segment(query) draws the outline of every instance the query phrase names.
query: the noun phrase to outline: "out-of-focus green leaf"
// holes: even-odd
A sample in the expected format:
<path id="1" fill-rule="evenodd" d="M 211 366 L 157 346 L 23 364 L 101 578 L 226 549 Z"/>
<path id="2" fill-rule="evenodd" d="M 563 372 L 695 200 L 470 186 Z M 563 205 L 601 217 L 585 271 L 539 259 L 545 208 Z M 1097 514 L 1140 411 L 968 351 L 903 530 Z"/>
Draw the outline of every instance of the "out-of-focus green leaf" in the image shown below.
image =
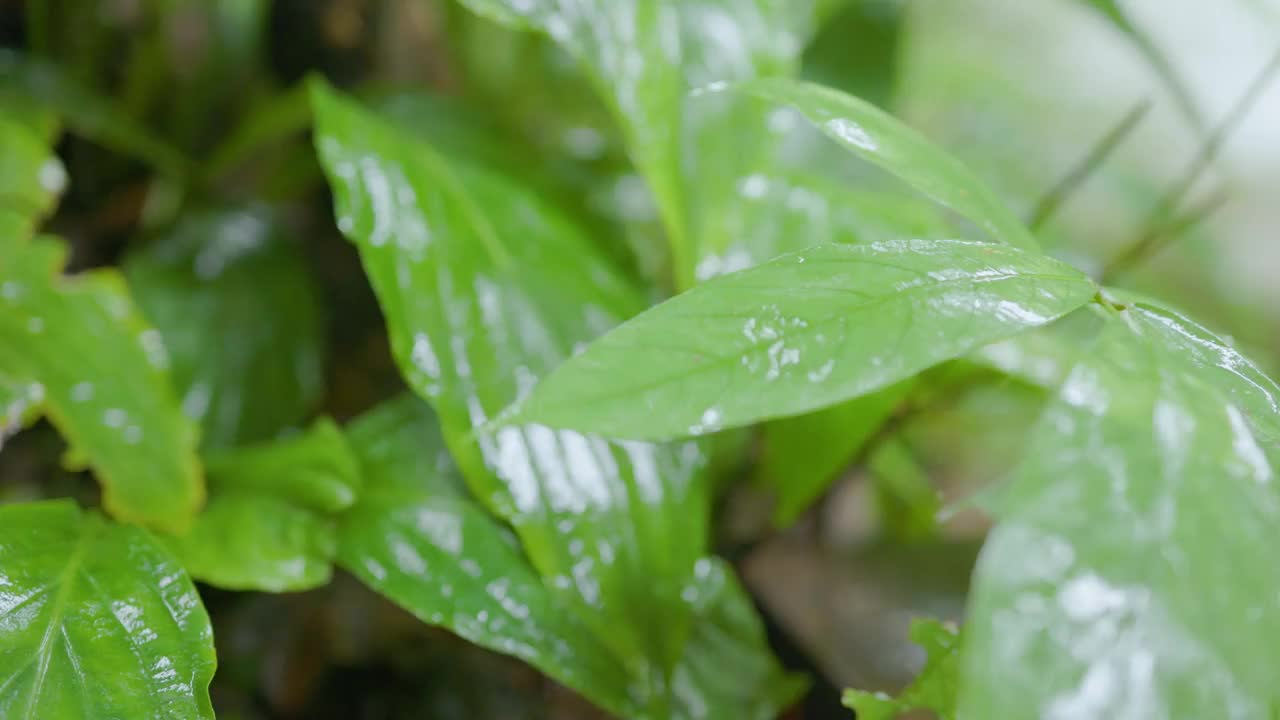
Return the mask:
<path id="1" fill-rule="evenodd" d="M 71 131 L 119 152 L 139 158 L 159 171 L 176 176 L 182 175 L 187 169 L 187 162 L 180 152 L 134 121 L 115 106 L 112 100 L 80 85 L 51 64 L 10 51 L 0 49 L 0 93 L 11 98 L 18 98 L 34 105 L 50 108 L 58 113 Z"/>
<path id="2" fill-rule="evenodd" d="M 938 492 L 931 479 L 916 459 L 907 443 L 900 437 L 892 437 L 879 444 L 868 457 L 867 464 L 875 484 L 876 494 L 886 536 L 896 541 L 917 542 L 937 535 L 938 515 L 943 507 Z"/>
<path id="3" fill-rule="evenodd" d="M 829 485 L 890 416 L 910 389 L 910 383 L 904 382 L 824 410 L 764 424 L 764 445 L 758 469 L 759 479 L 775 495 L 774 523 L 779 526 L 789 526 Z"/>
<path id="4" fill-rule="evenodd" d="M 933 619 L 918 619 L 912 622 L 910 638 L 926 652 L 925 665 L 911 685 L 894 698 L 882 693 L 874 693 L 855 690 L 845 690 L 843 704 L 856 712 L 857 720 L 893 720 L 901 714 L 913 710 L 928 710 L 933 712 L 939 720 L 954 720 L 960 661 L 961 633 L 953 626 Z"/>
<path id="5" fill-rule="evenodd" d="M 982 181 L 959 161 L 895 118 L 865 101 L 826 87 L 776 78 L 767 78 L 744 84 L 743 91 L 761 98 L 794 107 L 829 136 L 860 157 L 897 176 L 921 192 L 964 216 L 995 238 L 1016 247 L 1034 250 L 1037 246 L 1035 239 L 1021 222 Z"/>
<path id="6" fill-rule="evenodd" d="M 949 240 L 910 240 L 872 244 L 820 246 L 711 281 L 656 307 L 611 332 L 562 365 L 532 391 L 506 422 L 540 422 L 559 427 L 591 428 L 614 437 L 658 438 L 697 434 L 820 409 L 876 391 L 988 343 L 1049 322 L 1083 305 L 1097 292 L 1092 282 L 1073 268 L 1048 257 L 1002 245 Z"/>
<path id="7" fill-rule="evenodd" d="M 464 0 L 464 4 L 476 12 L 512 26 L 535 29 L 550 36 L 589 72 L 610 106 L 626 137 L 632 159 L 648 181 L 666 225 L 680 288 L 692 285 L 695 247 L 688 231 L 681 171 L 684 96 L 689 89 L 715 81 L 735 80 L 794 71 L 814 18 L 813 3 L 808 0 L 716 0 L 639 2 L 632 0 L 577 2 L 546 0 L 525 3 L 508 0 Z"/>
<path id="8" fill-rule="evenodd" d="M 628 674 L 599 640 L 570 612 L 565 612 L 556 593 L 546 586 L 504 527 L 458 489 L 448 476 L 457 470 L 441 463 L 442 441 L 434 417 L 400 401 L 395 405 L 383 405 L 351 424 L 349 437 L 365 474 L 366 490 L 358 504 L 341 518 L 338 562 L 368 585 L 429 624 L 442 626 L 481 646 L 521 658 L 612 712 L 628 717 L 639 713 L 630 695 Z M 393 417 L 399 427 L 393 436 L 385 433 Z"/>
<path id="9" fill-rule="evenodd" d="M 60 275 L 67 249 L 59 240 L 39 239 L 0 253 L 0 371 L 13 381 L 40 384 L 43 411 L 67 438 L 72 454 L 92 467 L 103 487 L 103 506 L 117 518 L 167 531 L 185 531 L 204 498 L 204 486 L 196 454 L 197 429 L 182 413 L 170 386 L 165 349 L 159 333 L 147 325 L 134 306 L 122 277 L 113 271 L 99 270 L 68 278 Z"/>
<path id="10" fill-rule="evenodd" d="M 987 540 L 975 575 L 966 634 L 959 709 L 964 718 L 1025 717 L 1267 717 L 1279 699 L 1274 673 L 1275 637 L 1280 636 L 1280 575 L 1271 552 L 1280 536 L 1280 506 L 1274 470 L 1241 408 L 1195 358 L 1187 358 L 1182 336 L 1152 324 L 1133 309 L 1122 311 L 1075 366 L 1034 434 L 1025 463 L 1013 481 L 994 496 L 993 507 L 1001 522 Z"/>
<path id="11" fill-rule="evenodd" d="M 206 461 L 211 499 L 189 533 L 168 540 L 171 548 L 195 578 L 219 587 L 277 592 L 303 590 L 328 583 L 336 548 L 335 523 L 331 515 L 352 507 L 362 487 L 362 474 L 341 430 L 329 419 L 321 419 L 303 434 L 268 443 L 211 454 Z"/>
<path id="12" fill-rule="evenodd" d="M 38 414 L 43 396 L 43 386 L 33 380 L 10 377 L 0 370 L 0 447 L 6 437 L 21 428 Z"/>
<path id="13" fill-rule="evenodd" d="M 95 513 L 83 513 L 69 500 L 0 507 L 0 616 L 0 716 L 17 719 L 72 720 L 99 718 L 213 719 L 208 689 L 216 663 L 209 620 L 192 583 L 180 565 L 143 529 L 110 523 Z"/>
<path id="14" fill-rule="evenodd" d="M 39 218 L 52 209 L 67 182 L 66 170 L 50 148 L 50 138 L 7 109 L 0 112 L 0 210 L 6 217 L 0 219 L 0 252 L 7 245 L 23 240 L 32 233 Z"/>
<path id="15" fill-rule="evenodd" d="M 206 449 L 266 440 L 304 419 L 323 393 L 321 302 L 304 259 L 273 214 L 262 206 L 236 210 L 188 214 L 170 232 L 125 261 L 124 270 L 140 308 L 159 330 L 170 355 L 174 379 L 186 414 L 201 423 Z"/>
<path id="16" fill-rule="evenodd" d="M 784 675 L 770 656 L 763 630 L 748 597 L 722 562 L 702 560 L 690 591 L 694 602 L 704 609 L 695 620 L 683 656 L 673 672 L 673 706 L 668 714 L 653 715 L 634 693 L 636 678 L 563 604 L 563 597 L 544 584 L 507 531 L 457 486 L 435 422 L 420 400 L 409 398 L 385 404 L 352 423 L 348 432 L 368 482 L 359 504 L 342 518 L 339 562 L 370 586 L 429 623 L 442 626 L 477 644 L 523 659 L 612 712 L 628 717 L 735 720 L 773 718 L 799 692 L 804 682 Z"/>
<path id="17" fill-rule="evenodd" d="M 904 28 L 902 4 L 899 0 L 841 0 L 839 8 L 824 20 L 804 54 L 803 76 L 807 80 L 832 87 L 862 98 L 880 107 L 888 107 L 898 70 L 899 38 Z"/>
<path id="18" fill-rule="evenodd" d="M 356 243 L 389 325 L 394 353 L 411 387 L 436 407 L 446 439 L 477 498 L 514 526 L 533 565 L 641 682 L 646 705 L 659 715 L 670 697 L 666 682 L 688 635 L 693 609 L 684 597 L 705 544 L 708 503 L 703 454 L 696 444 L 659 445 L 609 442 L 600 437 L 536 426 L 491 428 L 488 421 L 582 344 L 643 308 L 643 298 L 617 276 L 573 223 L 524 187 L 481 165 L 445 155 L 317 84 L 314 95 L 318 148 L 335 195 L 339 227 Z"/>

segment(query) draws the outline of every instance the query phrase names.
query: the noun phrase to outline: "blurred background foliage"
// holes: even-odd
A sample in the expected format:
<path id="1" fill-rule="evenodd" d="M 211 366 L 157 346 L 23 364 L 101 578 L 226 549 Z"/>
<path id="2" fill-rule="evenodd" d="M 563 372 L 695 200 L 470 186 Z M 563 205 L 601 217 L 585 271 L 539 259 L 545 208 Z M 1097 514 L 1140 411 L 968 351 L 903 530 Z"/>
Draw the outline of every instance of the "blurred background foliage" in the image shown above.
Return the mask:
<path id="1" fill-rule="evenodd" d="M 309 108 L 300 81 L 312 71 L 378 105 L 404 125 L 469 148 L 549 193 L 586 222 L 603 248 L 637 277 L 667 288 L 670 264 L 655 204 L 627 157 L 612 117 L 575 63 L 544 38 L 503 29 L 446 0 L 12 0 L 0 3 L 0 102 L 35 98 L 63 111 L 62 176 L 40 179 L 67 185 L 47 229 L 72 243 L 71 270 L 121 264 L 141 308 L 165 335 L 186 413 L 202 422 L 206 450 L 273 437 L 306 426 L 318 413 L 348 419 L 401 389 L 380 315 L 354 250 L 339 236 L 308 134 Z M 1114 282 L 1159 295 L 1236 340 L 1271 371 L 1280 359 L 1280 202 L 1280 85 L 1266 83 L 1276 62 L 1280 9 L 1276 0 L 1087 2 L 1076 0 L 828 0 L 804 58 L 805 77 L 854 93 L 889 109 L 964 159 L 1023 217 L 1034 218 L 1050 251 L 1096 273 L 1116 267 Z M 775 528 L 770 500 L 748 484 L 733 484 L 716 510 L 718 547 L 735 561 L 767 618 L 776 649 L 787 664 L 820 677 L 798 717 L 842 717 L 836 687 L 899 688 L 924 659 L 906 637 L 911 616 L 957 618 L 985 520 L 961 506 L 932 521 L 939 502 L 956 502 L 1008 471 L 1045 396 L 1036 386 L 978 368 L 946 367 L 887 406 L 890 419 L 830 492 L 786 530 Z M 325 589 L 270 597 L 205 589 L 221 654 L 213 696 L 223 718 L 593 718 L 591 706 L 522 665 L 426 627 L 341 574 Z M 67 495 L 93 500 L 95 485 L 57 463 L 62 441 L 44 424 L 7 440 L 0 462 L 0 501 Z M 795 168 L 876 186 L 864 169 L 808 151 Z M 1116 149 L 1088 167 L 1069 192 L 1053 193 L 1111 134 Z M 692 151 L 713 160 L 736 139 L 707 136 Z M 49 120 L 32 105 L 17 117 L 39 132 L 52 133 Z M 482 137 L 487 131 L 509 140 L 496 152 Z M 1135 244 L 1155 251 L 1116 264 Z M 730 462 L 720 469 L 727 479 L 749 471 Z M 748 216 L 720 232 L 752 227 Z"/>

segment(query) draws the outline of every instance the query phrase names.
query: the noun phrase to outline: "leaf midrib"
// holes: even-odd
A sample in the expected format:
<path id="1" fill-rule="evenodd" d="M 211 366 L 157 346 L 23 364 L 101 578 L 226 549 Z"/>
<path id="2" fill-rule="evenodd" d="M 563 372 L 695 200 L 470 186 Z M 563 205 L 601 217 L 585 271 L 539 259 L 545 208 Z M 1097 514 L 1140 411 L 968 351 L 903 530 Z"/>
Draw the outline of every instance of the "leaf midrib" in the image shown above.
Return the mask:
<path id="1" fill-rule="evenodd" d="M 33 720 L 36 707 L 51 660 L 53 639 L 56 630 L 63 628 L 62 619 L 65 612 L 74 578 L 81 564 L 90 537 L 95 534 L 92 530 L 96 524 L 89 519 L 82 520 L 81 532 L 66 565 L 57 578 L 58 589 L 53 599 L 49 621 L 36 654 L 37 667 L 36 674 L 28 699 L 25 719 Z"/>

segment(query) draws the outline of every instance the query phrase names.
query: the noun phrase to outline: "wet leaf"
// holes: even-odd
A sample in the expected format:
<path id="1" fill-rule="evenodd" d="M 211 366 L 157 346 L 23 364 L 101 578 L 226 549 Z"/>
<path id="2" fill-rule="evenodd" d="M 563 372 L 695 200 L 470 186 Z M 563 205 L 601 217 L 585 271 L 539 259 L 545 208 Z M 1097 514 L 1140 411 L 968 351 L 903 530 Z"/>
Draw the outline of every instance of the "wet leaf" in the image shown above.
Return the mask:
<path id="1" fill-rule="evenodd" d="M 499 22 L 546 33 L 581 64 L 593 78 L 624 132 L 631 156 L 653 190 L 672 245 L 673 259 L 682 288 L 692 284 L 695 248 L 688 232 L 681 166 L 684 97 L 690 89 L 715 81 L 735 80 L 794 71 L 813 22 L 814 8 L 810 0 L 716 0 L 639 2 L 635 0 L 592 0 L 586 3 L 546 0 L 525 3 L 508 0 L 464 0 L 464 5 Z"/>
<path id="2" fill-rule="evenodd" d="M 910 383 L 899 383 L 874 393 L 816 412 L 766 423 L 763 428 L 763 447 L 758 473 L 761 484 L 775 494 L 774 524 L 781 527 L 789 526 L 831 484 L 897 408 L 910 389 Z"/>
<path id="3" fill-rule="evenodd" d="M 0 110 L 0 213 L 7 217 L 0 217 L 0 253 L 5 246 L 27 238 L 34 230 L 38 219 L 51 210 L 67 183 L 66 171 L 51 149 L 51 134 L 31 126 L 15 113 Z"/>
<path id="4" fill-rule="evenodd" d="M 857 690 L 845 690 L 843 704 L 856 712 L 857 720 L 891 720 L 911 710 L 930 710 L 940 720 L 954 720 L 955 714 L 961 641 L 961 635 L 955 627 L 933 619 L 918 619 L 913 621 L 910 632 L 911 640 L 925 650 L 926 661 L 917 678 L 896 697 Z"/>
<path id="5" fill-rule="evenodd" d="M 210 623 L 192 582 L 175 560 L 145 530 L 111 523 L 95 513 L 84 513 L 68 500 L 0 507 L 0 616 L 4 632 L 0 634 L 0 717 L 48 720 L 119 717 L 181 719 L 214 717 L 207 690 L 216 666 Z"/>
<path id="6" fill-rule="evenodd" d="M 189 533 L 168 539 L 172 551 L 195 578 L 221 588 L 277 592 L 303 590 L 328 583 L 336 547 L 334 514 L 353 506 L 362 486 L 361 472 L 341 430 L 328 419 L 319 420 L 305 433 L 276 441 L 213 454 L 206 459 L 210 493 L 209 502 Z"/>
<path id="7" fill-rule="evenodd" d="M 968 614 L 960 700 L 961 718 L 1017 717 L 1265 717 L 1278 697 L 1274 677 L 1274 638 L 1280 635 L 1280 575 L 1270 551 L 1280 539 L 1280 504 L 1272 468 L 1239 404 L 1186 353 L 1179 337 L 1131 310 L 1122 312 L 1081 357 L 1035 431 L 1027 458 L 1011 485 L 1000 489 L 992 504 L 1000 522 L 982 551 Z"/>
<path id="8" fill-rule="evenodd" d="M 170 532 L 186 530 L 205 496 L 196 450 L 197 429 L 182 413 L 170 386 L 165 349 L 158 332 L 147 325 L 134 307 L 122 278 L 112 270 L 98 270 L 70 277 L 60 276 L 67 248 L 58 240 L 40 239 L 0 254 L 0 371 L 15 381 L 40 384 L 43 411 L 67 439 L 73 455 L 90 465 L 102 485 L 104 507 L 117 518 Z"/>
<path id="9" fill-rule="evenodd" d="M 140 308 L 159 330 L 169 353 L 176 387 L 181 396 L 184 413 L 201 423 L 205 448 L 221 448 L 239 443 L 264 441 L 304 419 L 323 393 L 323 346 L 321 334 L 321 303 L 305 260 L 272 213 L 262 206 L 243 209 L 187 214 L 170 232 L 125 260 L 124 271 Z"/>
<path id="10" fill-rule="evenodd" d="M 640 315 L 589 346 L 545 379 L 506 421 L 592 429 L 614 437 L 658 438 L 697 434 L 820 409 L 876 391 L 988 343 L 1049 322 L 1086 303 L 1097 290 L 1079 271 L 1051 258 L 1005 246 L 959 241 L 908 240 L 873 244 L 820 246 L 703 284 Z"/>
<path id="11" fill-rule="evenodd" d="M 891 115 L 860 99 L 823 86 L 775 78 L 768 78 L 744 84 L 743 91 L 758 97 L 794 107 L 829 136 L 853 153 L 895 175 L 929 197 L 963 215 L 996 239 L 1016 247 L 1035 250 L 1037 243 L 1025 226 L 980 179 L 958 160 Z"/>
<path id="12" fill-rule="evenodd" d="M 476 498 L 514 527 L 532 564 L 618 657 L 644 679 L 646 693 L 657 702 L 667 697 L 666 680 L 685 643 L 693 610 L 682 597 L 692 580 L 694 562 L 703 555 L 708 509 L 703 454 L 695 444 L 612 443 L 598 437 L 533 425 L 492 429 L 487 422 L 582 344 L 644 307 L 640 294 L 626 284 L 593 248 L 577 226 L 531 192 L 494 171 L 421 142 L 319 85 L 314 94 L 318 148 L 335 194 L 339 227 L 356 243 L 388 322 L 394 353 L 411 387 L 435 406 L 448 443 Z"/>

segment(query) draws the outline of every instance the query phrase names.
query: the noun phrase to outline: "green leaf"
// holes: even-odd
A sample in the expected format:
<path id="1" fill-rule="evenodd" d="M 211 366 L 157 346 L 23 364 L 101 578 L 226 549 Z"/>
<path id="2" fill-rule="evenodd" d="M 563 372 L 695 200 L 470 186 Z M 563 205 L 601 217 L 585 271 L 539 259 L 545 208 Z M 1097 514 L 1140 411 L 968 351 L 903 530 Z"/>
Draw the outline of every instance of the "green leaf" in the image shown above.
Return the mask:
<path id="1" fill-rule="evenodd" d="M 959 631 L 953 625 L 930 619 L 918 619 L 913 621 L 910 632 L 911 640 L 923 648 L 926 654 L 925 665 L 911 685 L 895 698 L 883 694 L 852 690 L 845 690 L 843 704 L 856 712 L 857 720 L 893 720 L 901 714 L 913 710 L 931 710 L 939 720 L 955 720 L 961 638 Z"/>
<path id="2" fill-rule="evenodd" d="M 0 253 L 6 245 L 26 238 L 34 231 L 37 220 L 52 209 L 58 197 L 67 184 L 67 174 L 62 164 L 52 152 L 49 138 L 37 128 L 33 128 L 14 113 L 0 110 L 0 211 L 9 216 L 0 222 Z"/>
<path id="3" fill-rule="evenodd" d="M 1264 717 L 1279 698 L 1274 676 L 1275 638 L 1280 636 L 1280 574 L 1271 551 L 1280 537 L 1280 504 L 1273 470 L 1240 406 L 1188 356 L 1180 341 L 1131 310 L 1122 311 L 1075 366 L 1034 434 L 1025 462 L 1011 484 L 995 496 L 994 508 L 1001 521 L 989 537 L 976 570 L 967 626 L 960 698 L 960 717 Z"/>
<path id="4" fill-rule="evenodd" d="M 267 440 L 305 418 L 323 392 L 322 304 L 304 259 L 272 213 L 261 206 L 244 209 L 187 214 L 170 232 L 125 260 L 124 270 L 139 306 L 160 331 L 170 356 L 174 379 L 186 414 L 201 423 L 205 448 L 219 448 L 241 443 Z"/>
<path id="5" fill-rule="evenodd" d="M 878 390 L 986 344 L 1047 323 L 1086 303 L 1097 291 L 1087 277 L 1057 260 L 1006 246 L 950 240 L 910 240 L 871 244 L 820 246 L 714 280 L 653 308 L 605 336 L 548 376 L 506 421 L 591 429 L 613 437 L 659 438 L 702 433 L 820 409 Z"/>
<path id="6" fill-rule="evenodd" d="M 563 605 L 563 598 L 543 582 L 505 529 L 459 489 L 433 417 L 420 400 L 404 398 L 381 406 L 351 424 L 348 435 L 364 469 L 367 485 L 360 502 L 341 520 L 339 562 L 368 585 L 428 623 L 442 626 L 482 646 L 523 659 L 612 712 L 627 717 L 725 719 L 772 718 L 799 693 L 803 681 L 784 675 L 770 656 L 762 628 L 749 599 L 723 562 L 703 560 L 692 590 L 698 605 L 706 608 L 695 621 L 681 661 L 673 672 L 674 707 L 668 715 L 649 713 L 627 668 Z"/>
<path id="7" fill-rule="evenodd" d="M 621 660 L 646 677 L 646 691 L 655 703 L 665 702 L 667 677 L 686 639 L 693 609 L 683 598 L 705 546 L 708 500 L 699 446 L 608 442 L 602 438 L 533 425 L 493 429 L 487 422 L 580 345 L 643 308 L 643 298 L 616 274 L 574 224 L 526 188 L 489 169 L 457 157 L 449 157 L 317 84 L 314 90 L 318 148 L 334 192 L 339 226 L 356 244 L 387 320 L 394 353 L 411 387 L 435 406 L 447 441 L 475 496 L 514 527 L 533 565 Z"/>
<path id="8" fill-rule="evenodd" d="M 189 533 L 169 539 L 170 547 L 196 579 L 227 589 L 248 589 L 274 592 L 293 591 L 322 586 L 329 581 L 336 548 L 334 514 L 353 506 L 362 486 L 361 472 L 341 430 L 328 419 L 321 419 L 305 433 L 266 444 L 244 447 L 211 455 L 205 461 L 210 483 L 210 500 Z"/>
<path id="9" fill-rule="evenodd" d="M 29 379 L 10 377 L 0 370 L 0 447 L 5 438 L 31 422 L 39 414 L 44 388 L 38 382 Z"/>
<path id="10" fill-rule="evenodd" d="M 110 523 L 95 513 L 83 513 L 69 500 L 0 507 L 0 613 L 4 630 L 0 635 L 0 716 L 17 720 L 78 720 L 82 718 L 159 718 L 182 720 L 214 717 L 207 690 L 216 666 L 210 622 L 191 581 L 175 560 L 143 529 Z"/>
<path id="11" fill-rule="evenodd" d="M 204 488 L 196 453 L 197 429 L 182 413 L 170 387 L 164 346 L 157 331 L 147 326 L 134 307 L 122 278 L 112 270 L 98 270 L 71 277 L 60 276 L 67 248 L 59 241 L 40 239 L 0 253 L 0 370 L 13 381 L 40 383 L 44 411 L 67 439 L 73 455 L 87 462 L 103 486 L 103 505 L 116 518 L 171 532 L 185 531 L 204 498 Z"/>
<path id="12" fill-rule="evenodd" d="M 984 183 L 958 160 L 897 119 L 867 102 L 823 86 L 775 78 L 767 78 L 743 84 L 742 90 L 757 97 L 794 107 L 829 136 L 853 153 L 895 175 L 926 195 L 966 217 L 994 238 L 1013 246 L 1031 250 L 1037 247 L 1035 239 L 1023 224 Z"/>
<path id="13" fill-rule="evenodd" d="M 37 106 L 49 108 L 57 112 L 72 131 L 123 154 L 135 156 L 160 171 L 170 175 L 181 175 L 187 168 L 187 161 L 180 152 L 123 113 L 110 98 L 102 96 L 79 84 L 52 64 L 0 48 L 0 94 Z"/>
<path id="14" fill-rule="evenodd" d="M 776 500 L 773 521 L 779 527 L 789 526 L 838 476 L 890 416 L 910 390 L 910 383 L 899 383 L 874 393 L 817 412 L 765 423 L 763 430 L 763 448 L 757 473 L 761 484 L 773 492 Z"/>
<path id="15" fill-rule="evenodd" d="M 614 713 L 634 716 L 638 711 L 629 696 L 629 681 L 625 670 L 573 613 L 566 613 L 555 593 L 545 585 L 505 529 L 446 477 L 456 469 L 440 466 L 442 440 L 435 420 L 428 412 L 415 411 L 416 417 L 403 417 L 406 401 L 398 406 L 381 406 L 352 424 L 348 435 L 365 473 L 366 491 L 357 505 L 341 518 L 338 562 L 363 582 L 429 624 L 446 627 L 472 643 L 522 659 Z M 396 435 L 386 435 L 387 419 L 399 415 L 399 430 Z"/>
<path id="16" fill-rule="evenodd" d="M 615 0 L 516 2 L 512 0 L 464 0 L 464 6 L 507 25 L 538 30 L 550 36 L 589 72 L 622 128 L 633 160 L 648 181 L 666 225 L 680 288 L 691 285 L 695 262 L 693 240 L 686 228 L 687 222 L 681 171 L 682 108 L 686 91 L 713 81 L 737 80 L 794 70 L 813 21 L 813 4 L 808 0 L 659 0 L 655 2 Z"/>

